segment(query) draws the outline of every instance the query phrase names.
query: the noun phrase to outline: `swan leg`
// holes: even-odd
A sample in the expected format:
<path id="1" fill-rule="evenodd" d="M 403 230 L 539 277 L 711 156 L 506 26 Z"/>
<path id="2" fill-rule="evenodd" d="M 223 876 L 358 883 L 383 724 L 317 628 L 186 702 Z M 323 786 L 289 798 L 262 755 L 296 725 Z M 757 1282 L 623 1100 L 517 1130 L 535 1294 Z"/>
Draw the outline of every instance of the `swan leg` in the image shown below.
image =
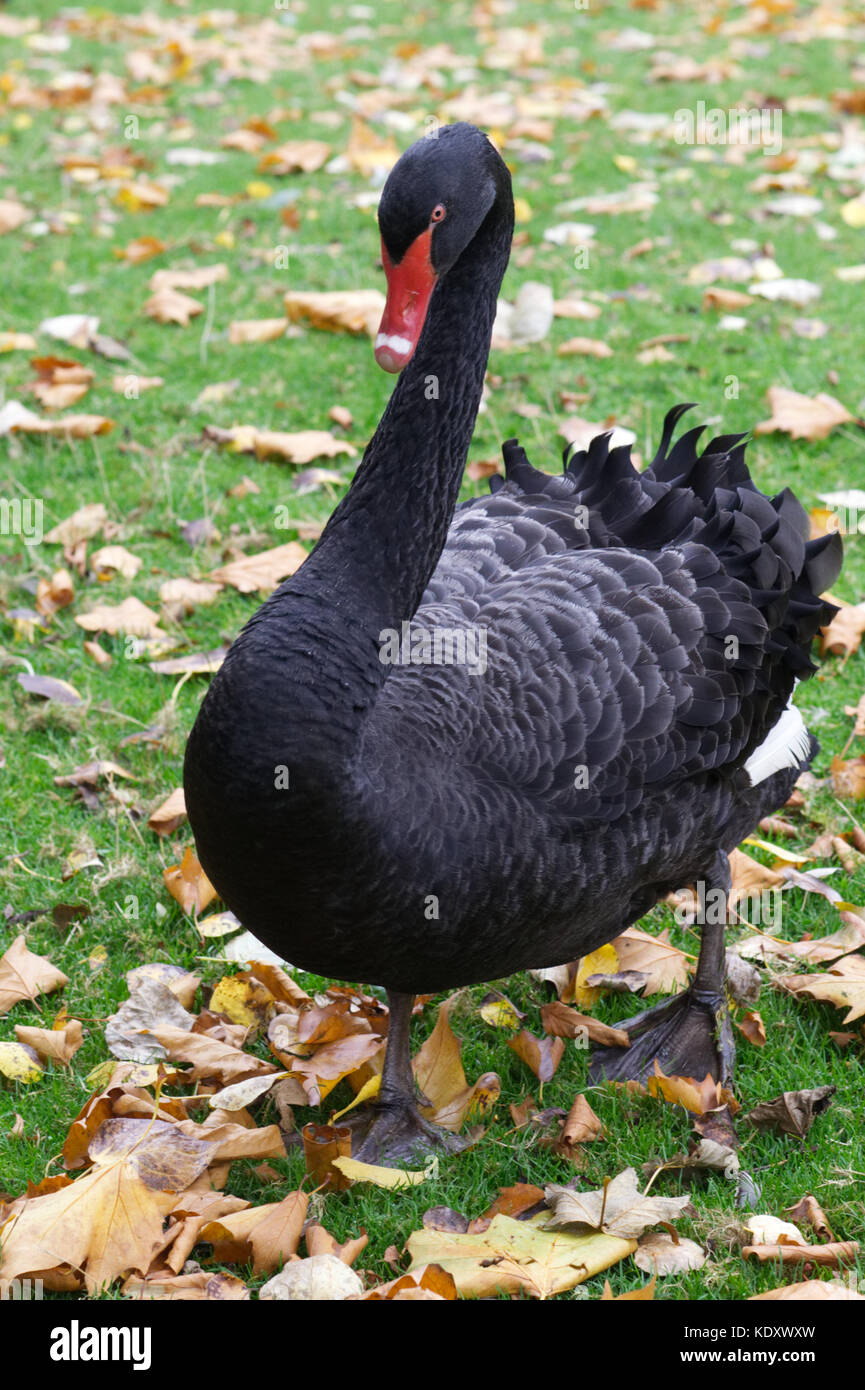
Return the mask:
<path id="1" fill-rule="evenodd" d="M 708 1073 L 726 1085 L 731 1080 L 735 1062 L 735 1048 L 725 992 L 725 925 L 723 921 L 705 921 L 701 929 L 701 944 L 696 973 L 692 984 L 680 994 L 620 1025 L 629 1034 L 630 1044 L 627 1048 L 605 1047 L 594 1050 L 588 1077 L 595 1083 L 605 1080 L 643 1080 L 654 1074 L 655 1060 L 666 1075 L 683 1075 L 701 1079 Z M 707 901 L 710 889 L 720 889 L 728 896 L 730 888 L 730 871 L 727 855 L 719 852 L 706 881 Z"/>
<path id="2" fill-rule="evenodd" d="M 390 1020 L 381 1085 L 377 1100 L 370 1108 L 368 1127 L 356 1146 L 353 1138 L 352 1157 L 368 1163 L 389 1163 L 403 1161 L 421 1161 L 430 1154 L 457 1152 L 466 1146 L 466 1140 L 426 1120 L 421 1114 L 416 1103 L 414 1079 L 411 1066 L 409 1031 L 414 995 L 388 991 Z"/>

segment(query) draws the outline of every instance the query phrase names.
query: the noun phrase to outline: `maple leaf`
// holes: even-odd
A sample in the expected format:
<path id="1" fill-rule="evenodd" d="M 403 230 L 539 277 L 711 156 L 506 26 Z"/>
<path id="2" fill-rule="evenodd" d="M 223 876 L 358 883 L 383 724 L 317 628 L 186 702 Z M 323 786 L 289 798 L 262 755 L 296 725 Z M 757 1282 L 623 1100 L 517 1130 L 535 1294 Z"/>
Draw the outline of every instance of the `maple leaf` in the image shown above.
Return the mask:
<path id="1" fill-rule="evenodd" d="M 174 1127 L 157 1121 L 105 1121 L 90 1143 L 93 1170 L 58 1190 L 27 1202 L 2 1228 L 2 1250 L 0 1254 L 0 1292 L 5 1293 L 12 1279 L 65 1264 L 83 1272 L 87 1291 L 94 1296 L 121 1275 L 134 1269 L 144 1276 L 163 1241 L 163 1220 L 176 1202 L 176 1191 L 168 1191 L 163 1183 L 182 1181 L 189 1172 L 206 1167 L 206 1146 L 184 1139 L 166 1144 L 166 1133 Z M 182 1176 L 178 1176 L 176 1161 L 178 1151 L 186 1157 Z"/>
<path id="2" fill-rule="evenodd" d="M 73 1056 L 83 1044 L 83 1028 L 80 1021 L 72 1019 L 59 1028 L 45 1029 L 21 1025 L 15 1025 L 16 1037 L 20 1043 L 32 1048 L 40 1058 L 68 1066 Z"/>
<path id="3" fill-rule="evenodd" d="M 568 1187 L 550 1185 L 545 1188 L 545 1197 L 553 1213 L 547 1224 L 551 1227 L 575 1226 L 598 1230 L 627 1239 L 639 1238 L 647 1228 L 693 1213 L 689 1197 L 672 1198 L 643 1196 L 639 1191 L 636 1170 L 628 1168 L 606 1183 L 603 1188 L 589 1192 L 579 1193 Z"/>
<path id="4" fill-rule="evenodd" d="M 865 1014 L 865 956 L 853 954 L 839 959 L 828 973 L 811 975 L 789 975 L 776 977 L 772 982 L 776 987 L 794 994 L 802 994 L 811 998 L 832 1003 L 839 1008 L 848 1008 L 848 1012 L 842 1021 L 847 1024 Z"/>
<path id="5" fill-rule="evenodd" d="M 624 972 L 637 971 L 645 974 L 647 978 L 643 991 L 644 995 L 679 992 L 688 982 L 689 960 L 685 953 L 671 945 L 668 928 L 655 936 L 631 926 L 611 943 L 618 958 L 619 971 Z"/>
<path id="6" fill-rule="evenodd" d="M 768 393 L 772 414 L 770 419 L 757 423 L 753 428 L 754 435 L 760 435 L 775 431 L 787 432 L 793 439 L 803 438 L 810 440 L 824 439 L 835 426 L 853 421 L 853 417 L 839 401 L 825 393 L 819 393 L 813 398 L 780 386 L 769 387 Z M 760 292 L 765 294 L 769 286 L 763 286 Z"/>
<path id="7" fill-rule="evenodd" d="M 411 1234 L 406 1243 L 412 1262 L 407 1273 L 413 1273 L 430 1264 L 437 1264 L 453 1277 L 458 1293 L 465 1297 L 486 1297 L 502 1291 L 544 1299 L 572 1288 L 636 1250 L 636 1241 L 608 1234 L 574 1235 L 569 1232 L 544 1230 L 529 1222 L 519 1221 L 500 1213 L 495 1216 L 486 1231 L 462 1234 L 424 1229 Z"/>
<path id="8" fill-rule="evenodd" d="M 68 977 L 55 967 L 47 958 L 31 952 L 27 946 L 24 935 L 19 934 L 0 958 L 0 1014 L 5 1013 L 17 1003 L 25 999 L 35 999 L 40 993 L 47 993 L 63 987 L 68 983 Z"/>

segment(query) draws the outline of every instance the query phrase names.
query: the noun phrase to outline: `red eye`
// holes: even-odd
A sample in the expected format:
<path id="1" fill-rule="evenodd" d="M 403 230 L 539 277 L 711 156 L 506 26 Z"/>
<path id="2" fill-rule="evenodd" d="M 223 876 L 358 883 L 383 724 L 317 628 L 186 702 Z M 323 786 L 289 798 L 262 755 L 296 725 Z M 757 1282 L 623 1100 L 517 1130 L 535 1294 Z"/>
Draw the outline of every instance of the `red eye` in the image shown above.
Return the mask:
<path id="1" fill-rule="evenodd" d="M 435 223 L 440 222 L 446 217 L 446 210 L 443 204 L 439 203 L 434 208 L 431 214 L 431 222 Z"/>

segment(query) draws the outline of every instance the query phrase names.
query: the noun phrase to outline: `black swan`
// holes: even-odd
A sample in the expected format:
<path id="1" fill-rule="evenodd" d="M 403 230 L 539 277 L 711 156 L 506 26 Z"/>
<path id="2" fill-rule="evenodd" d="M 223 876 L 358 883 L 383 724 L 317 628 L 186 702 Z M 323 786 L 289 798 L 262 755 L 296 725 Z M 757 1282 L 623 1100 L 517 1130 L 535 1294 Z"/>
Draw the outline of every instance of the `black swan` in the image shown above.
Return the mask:
<path id="1" fill-rule="evenodd" d="M 446 1137 L 416 1109 L 407 1033 L 413 996 L 572 960 L 611 940 L 670 891 L 702 880 L 708 888 L 729 888 L 727 852 L 785 799 L 817 748 L 790 702 L 796 679 L 810 673 L 810 641 L 832 610 L 819 597 L 841 568 L 838 536 L 809 541 L 806 515 L 789 489 L 768 500 L 750 480 L 741 435 L 720 436 L 697 455 L 698 428 L 671 442 L 684 405 L 668 412 L 657 457 L 643 474 L 603 435 L 569 458 L 560 477 L 535 471 L 514 439 L 504 444 L 505 478 L 492 478 L 491 495 L 456 506 L 484 378 L 499 287 L 508 261 L 514 221 L 510 176 L 494 146 L 475 127 L 459 123 L 413 145 L 390 172 L 378 210 L 389 295 L 375 349 L 380 365 L 401 375 L 352 484 L 305 564 L 252 615 L 209 688 L 188 741 L 184 776 L 189 816 L 204 869 L 243 924 L 296 965 L 325 976 L 383 984 L 390 1000 L 390 1029 L 380 1094 L 359 1155 L 395 1158 Z M 595 1056 L 596 1074 L 643 1076 L 657 1054 L 668 1073 L 729 1075 L 734 1054 L 725 1010 L 723 925 L 706 922 L 694 985 L 631 1023 L 632 1046 Z"/>

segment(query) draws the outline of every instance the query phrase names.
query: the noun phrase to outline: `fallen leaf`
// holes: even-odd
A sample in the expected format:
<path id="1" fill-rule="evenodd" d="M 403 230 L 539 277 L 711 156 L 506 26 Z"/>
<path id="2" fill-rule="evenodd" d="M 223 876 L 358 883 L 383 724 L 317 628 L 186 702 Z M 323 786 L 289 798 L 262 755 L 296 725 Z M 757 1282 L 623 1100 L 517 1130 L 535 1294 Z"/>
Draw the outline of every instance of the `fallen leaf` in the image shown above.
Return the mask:
<path id="1" fill-rule="evenodd" d="M 83 1029 L 80 1021 L 72 1019 L 61 1028 L 44 1029 L 22 1025 L 15 1025 L 15 1032 L 18 1042 L 33 1049 L 42 1060 L 56 1062 L 64 1066 L 68 1066 L 73 1056 L 83 1044 Z"/>
<path id="2" fill-rule="evenodd" d="M 821 655 L 829 653 L 843 655 L 845 665 L 848 658 L 858 650 L 862 637 L 865 632 L 865 602 L 854 606 L 841 600 L 833 599 L 839 608 L 827 627 L 823 628 L 821 634 Z"/>
<path id="3" fill-rule="evenodd" d="M 159 615 L 136 598 L 131 596 L 118 605 L 98 604 L 86 613 L 76 615 L 75 622 L 87 632 L 101 632 L 146 638 L 159 637 L 163 638 L 167 635 L 159 628 Z"/>
<path id="4" fill-rule="evenodd" d="M 753 428 L 754 435 L 760 435 L 775 431 L 787 432 L 793 439 L 803 438 L 813 440 L 826 438 L 835 426 L 853 421 L 853 417 L 839 401 L 825 393 L 810 397 L 780 386 L 772 386 L 767 390 L 772 414 L 770 419 L 757 423 Z"/>
<path id="5" fill-rule="evenodd" d="M 639 1192 L 636 1170 L 628 1168 L 606 1183 L 603 1188 L 594 1191 L 579 1193 L 569 1188 L 557 1185 L 547 1185 L 545 1195 L 552 1214 L 547 1225 L 557 1228 L 565 1226 L 586 1227 L 630 1240 L 641 1236 L 647 1228 L 694 1212 L 688 1197 L 669 1198 L 643 1195 Z"/>
<path id="6" fill-rule="evenodd" d="M 233 345 L 239 345 L 273 341 L 284 336 L 288 320 L 284 318 L 276 319 L 240 320 L 230 323 L 228 329 L 228 342 Z"/>
<path id="7" fill-rule="evenodd" d="M 216 891 L 204 872 L 192 848 L 187 848 L 180 864 L 168 867 L 163 872 L 163 879 L 170 894 L 178 903 L 184 912 L 197 916 L 217 896 Z"/>
<path id="8" fill-rule="evenodd" d="M 125 579 L 133 579 L 144 562 L 121 545 L 112 544 L 101 547 L 90 556 L 90 565 L 100 580 L 106 580 L 114 573 L 120 573 Z"/>
<path id="9" fill-rule="evenodd" d="M 500 1292 L 518 1294 L 544 1299 L 572 1288 L 635 1251 L 636 1241 L 604 1234 L 574 1235 L 568 1232 L 541 1230 L 536 1226 L 498 1213 L 484 1232 L 464 1234 L 427 1230 L 413 1232 L 405 1243 L 411 1257 L 410 1274 L 431 1263 L 438 1264 L 453 1277 L 458 1293 L 464 1297 L 488 1297 Z"/>
<path id="10" fill-rule="evenodd" d="M 758 1047 L 765 1047 L 767 1039 L 765 1025 L 759 1012 L 753 1011 L 744 1013 L 741 1019 L 736 1021 L 736 1026 L 750 1043 Z"/>
<path id="11" fill-rule="evenodd" d="M 693 1241 L 685 1238 L 675 1240 L 666 1232 L 652 1232 L 642 1237 L 633 1258 L 636 1265 L 642 1270 L 662 1276 L 672 1273 L 678 1273 L 701 1268 L 706 1262 L 706 1255 L 702 1247 Z"/>
<path id="12" fill-rule="evenodd" d="M 24 672 L 17 675 L 17 683 L 29 693 L 50 701 L 56 701 L 61 704 L 75 706 L 83 704 L 83 698 L 75 688 L 67 682 L 59 679 L 38 674 Z"/>
<path id="13" fill-rule="evenodd" d="M 173 833 L 186 819 L 186 809 L 184 792 L 182 787 L 174 790 L 164 802 L 151 813 L 148 819 L 148 827 L 161 836 Z M 199 922 L 199 931 L 203 926 Z"/>
<path id="14" fill-rule="evenodd" d="M 298 172 L 314 172 L 322 167 L 330 157 L 331 151 L 327 144 L 313 139 L 285 142 L 273 150 L 262 156 L 257 165 L 258 172 L 278 176 L 287 175 Z"/>
<path id="15" fill-rule="evenodd" d="M 211 579 L 221 584 L 232 586 L 242 593 L 253 593 L 257 591 L 269 593 L 286 577 L 296 572 L 306 558 L 307 552 L 298 542 L 289 542 L 268 550 L 245 556 L 211 572 Z"/>
<path id="16" fill-rule="evenodd" d="M 770 1102 L 761 1103 L 743 1117 L 759 1128 L 772 1128 L 802 1138 L 808 1133 L 817 1116 L 823 1113 L 829 1106 L 837 1088 L 833 1086 L 826 1086 L 808 1090 L 785 1092 Z"/>
<path id="17" fill-rule="evenodd" d="M 335 1157 L 332 1164 L 351 1182 L 368 1182 L 375 1186 L 391 1190 L 397 1190 L 422 1183 L 430 1176 L 428 1170 L 403 1170 L 365 1163 L 349 1157 Z"/>
<path id="18" fill-rule="evenodd" d="M 847 1285 L 837 1280 L 826 1281 L 820 1280 L 810 1280 L 786 1285 L 760 1294 L 750 1296 L 748 1301 L 776 1301 L 789 1300 L 794 1301 L 865 1300 L 865 1296 Z"/>
<path id="19" fill-rule="evenodd" d="M 536 1037 L 523 1028 L 516 1036 L 507 1038 L 507 1044 L 532 1070 L 542 1085 L 551 1079 L 555 1073 L 564 1053 L 565 1045 L 563 1038 L 551 1036 Z"/>
<path id="20" fill-rule="evenodd" d="M 149 317 L 162 324 L 174 323 L 184 327 L 189 325 L 191 319 L 204 312 L 204 305 L 191 297 L 171 288 L 164 286 L 149 297 L 143 307 L 143 312 Z"/>
<path id="21" fill-rule="evenodd" d="M 19 934 L 0 958 L 0 1014 L 5 1013 L 17 1003 L 25 999 L 36 999 L 39 994 L 48 993 L 65 986 L 69 978 L 59 970 L 45 957 L 37 955 L 28 949 L 24 935 Z"/>
<path id="22" fill-rule="evenodd" d="M 834 1004 L 838 1008 L 849 1008 L 843 1020 L 846 1025 L 865 1014 L 865 956 L 854 954 L 839 959 L 827 974 L 777 976 L 772 982 L 776 987 L 791 993 L 798 994 Z"/>
<path id="23" fill-rule="evenodd" d="M 379 328 L 385 305 L 385 296 L 378 289 L 372 290 L 318 292 L 288 292 L 283 299 L 287 318 L 293 322 L 307 320 L 313 327 L 338 332 L 345 331 L 356 334 L 365 333 L 373 339 Z"/>
<path id="24" fill-rule="evenodd" d="M 647 976 L 643 995 L 676 993 L 688 984 L 688 957 L 670 943 L 668 928 L 655 936 L 631 926 L 611 943 L 617 955 L 619 971 L 639 971 Z"/>
<path id="25" fill-rule="evenodd" d="M 42 1080 L 43 1070 L 35 1051 L 30 1045 L 24 1045 L 20 1040 L 16 1042 L 0 1041 L 0 1075 L 19 1084 L 29 1084 Z M 39 1032 L 44 1030 L 31 1029 L 30 1032 Z M 0 1274 L 2 1274 L 2 1265 L 0 1265 Z"/>

